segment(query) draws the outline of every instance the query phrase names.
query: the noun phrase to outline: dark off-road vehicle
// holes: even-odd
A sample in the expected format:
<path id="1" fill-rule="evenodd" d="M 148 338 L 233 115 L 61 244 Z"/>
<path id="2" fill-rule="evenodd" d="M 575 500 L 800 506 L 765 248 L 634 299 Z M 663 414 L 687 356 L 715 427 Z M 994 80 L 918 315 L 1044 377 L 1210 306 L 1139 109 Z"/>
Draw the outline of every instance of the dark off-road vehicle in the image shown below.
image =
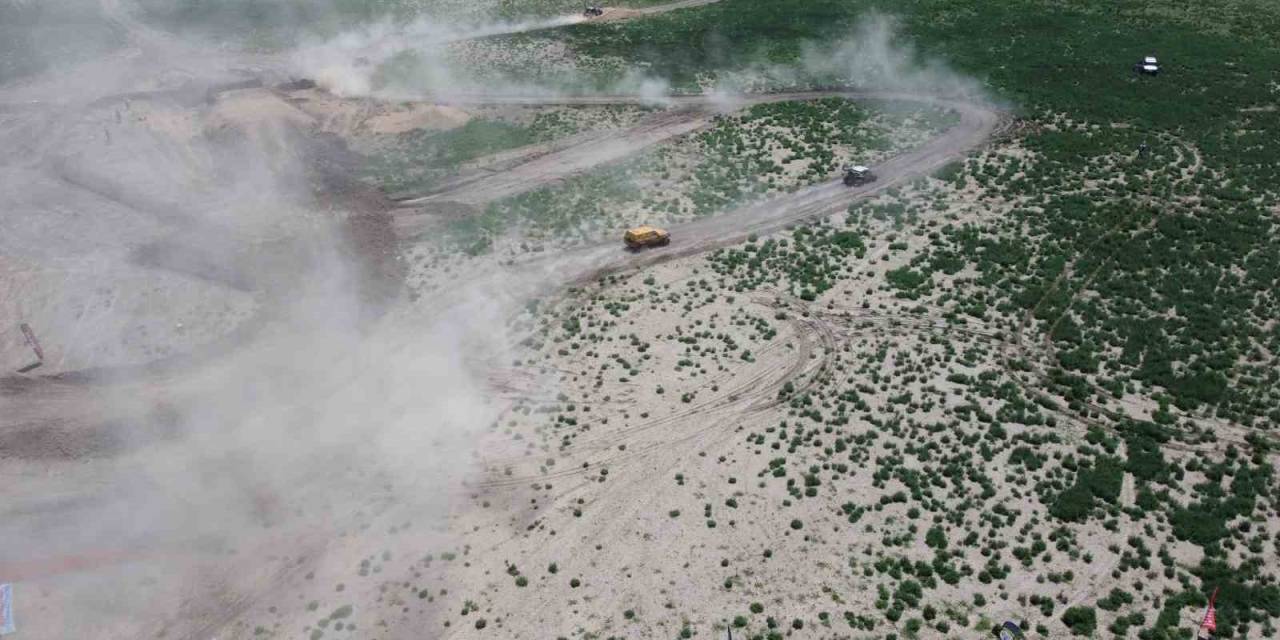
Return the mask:
<path id="1" fill-rule="evenodd" d="M 855 186 L 865 184 L 876 180 L 875 174 L 868 167 L 860 165 L 853 165 L 844 167 L 844 172 L 843 183 L 847 186 Z"/>

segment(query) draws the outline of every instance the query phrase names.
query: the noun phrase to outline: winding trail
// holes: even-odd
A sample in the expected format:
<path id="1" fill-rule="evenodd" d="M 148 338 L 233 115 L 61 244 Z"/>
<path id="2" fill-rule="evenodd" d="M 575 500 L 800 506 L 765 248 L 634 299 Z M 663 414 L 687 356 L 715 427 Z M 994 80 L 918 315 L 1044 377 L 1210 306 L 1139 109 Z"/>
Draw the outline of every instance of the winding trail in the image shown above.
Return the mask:
<path id="1" fill-rule="evenodd" d="M 429 222 L 430 213 L 423 210 L 423 206 L 441 203 L 459 203 L 475 207 L 496 200 L 533 190 L 545 185 L 627 157 L 666 140 L 699 130 L 710 123 L 711 113 L 695 108 L 680 108 L 661 112 L 645 118 L 635 126 L 620 131 L 612 130 L 589 131 L 525 151 L 513 150 L 520 155 L 512 162 L 469 169 L 443 181 L 425 195 L 403 199 L 398 204 L 400 210 L 395 213 L 397 232 L 410 237 L 422 229 L 422 222 Z"/>
<path id="2" fill-rule="evenodd" d="M 951 109 L 960 115 L 959 123 L 920 147 L 887 160 L 874 168 L 879 180 L 858 187 L 846 187 L 838 178 L 708 217 L 671 227 L 672 241 L 668 247 L 635 254 L 621 251 L 614 240 L 567 251 L 560 255 L 521 264 L 515 271 L 525 272 L 532 265 L 570 260 L 581 266 L 576 270 L 561 270 L 562 286 L 594 277 L 603 272 L 634 268 L 709 251 L 742 241 L 752 235 L 767 234 L 797 222 L 840 213 L 851 203 L 925 175 L 981 147 L 1002 125 L 1002 112 L 983 103 L 962 98 L 947 98 L 897 92 L 861 91 L 823 91 L 744 96 L 743 101 L 749 103 L 807 100 L 835 96 L 864 100 L 916 102 Z M 597 156 L 598 148 L 573 147 L 551 160 L 537 159 L 532 162 L 548 166 L 532 180 L 524 174 L 510 178 L 494 176 L 499 192 L 555 182 L 565 176 L 577 154 Z M 672 97 L 673 102 L 685 108 L 710 107 L 721 98 L 708 96 Z M 478 182 L 470 182 L 436 196 L 443 199 L 486 193 Z M 595 103 L 603 98 L 590 98 L 573 104 Z M 689 119 L 680 119 L 673 127 L 685 127 Z"/>
<path id="3" fill-rule="evenodd" d="M 946 99 L 897 92 L 830 90 L 736 95 L 676 95 L 657 99 L 667 108 L 624 130 L 588 132 L 547 145 L 540 153 L 523 155 L 518 163 L 506 163 L 498 168 L 484 167 L 467 170 L 445 181 L 425 195 L 401 199 L 399 207 L 411 209 L 434 203 L 450 202 L 476 206 L 531 190 L 624 158 L 655 144 L 708 127 L 717 115 L 760 104 L 839 97 L 863 101 L 898 101 L 931 104 L 974 116 L 985 112 L 993 123 L 998 117 L 994 109 L 985 108 L 975 101 L 960 99 Z M 431 101 L 459 105 L 481 105 L 510 104 L 544 106 L 623 105 L 652 105 L 656 99 L 634 96 L 596 96 L 541 98 L 487 96 L 467 97 L 435 96 Z M 397 231 L 410 236 L 422 228 L 413 222 L 428 215 L 420 211 L 398 211 L 396 215 Z M 977 118 L 959 124 L 962 130 L 988 125 Z M 906 171 L 911 167 L 892 166 L 886 171 Z M 945 151 L 935 147 L 930 153 Z"/>

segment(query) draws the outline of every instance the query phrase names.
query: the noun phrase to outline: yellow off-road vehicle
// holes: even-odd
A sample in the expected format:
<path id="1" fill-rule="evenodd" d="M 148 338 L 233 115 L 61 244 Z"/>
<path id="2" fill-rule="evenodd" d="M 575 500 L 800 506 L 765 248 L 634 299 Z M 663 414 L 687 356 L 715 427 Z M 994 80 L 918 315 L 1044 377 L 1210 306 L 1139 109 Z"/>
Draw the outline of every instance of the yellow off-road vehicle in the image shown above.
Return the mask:
<path id="1" fill-rule="evenodd" d="M 637 250 L 648 247 L 664 246 L 670 243 L 670 235 L 666 230 L 647 225 L 642 225 L 628 230 L 623 237 L 628 249 Z"/>

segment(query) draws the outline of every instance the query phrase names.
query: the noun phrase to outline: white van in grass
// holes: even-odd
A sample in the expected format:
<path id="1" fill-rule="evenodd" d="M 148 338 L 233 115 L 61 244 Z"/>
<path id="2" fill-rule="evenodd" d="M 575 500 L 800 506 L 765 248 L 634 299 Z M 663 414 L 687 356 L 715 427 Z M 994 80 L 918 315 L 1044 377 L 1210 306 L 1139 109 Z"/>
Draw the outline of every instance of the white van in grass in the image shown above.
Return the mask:
<path id="1" fill-rule="evenodd" d="M 1140 74 L 1149 75 L 1159 75 L 1159 65 L 1156 56 L 1145 56 L 1143 60 L 1134 66 L 1134 70 Z"/>

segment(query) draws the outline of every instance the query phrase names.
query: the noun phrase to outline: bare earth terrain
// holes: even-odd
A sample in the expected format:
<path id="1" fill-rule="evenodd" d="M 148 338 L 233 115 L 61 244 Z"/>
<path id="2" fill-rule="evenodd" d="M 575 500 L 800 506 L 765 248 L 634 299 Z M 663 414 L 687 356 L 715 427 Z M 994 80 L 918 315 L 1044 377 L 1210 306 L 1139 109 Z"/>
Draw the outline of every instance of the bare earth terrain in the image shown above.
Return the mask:
<path id="1" fill-rule="evenodd" d="M 371 523 L 408 519 L 428 508 L 422 502 L 359 497 L 370 482 L 357 465 L 323 481 L 291 472 L 260 483 L 207 479 L 177 492 L 172 473 L 184 465 L 212 465 L 223 474 L 223 461 L 209 458 L 208 437 L 221 443 L 216 447 L 243 458 L 243 446 L 276 451 L 258 438 L 269 437 L 248 426 L 283 420 L 285 425 L 325 411 L 311 404 L 297 405 L 286 394 L 197 427 L 181 416 L 214 408 L 208 389 L 254 389 L 255 396 L 276 385 L 262 378 L 288 361 L 287 368 L 311 394 L 325 388 L 341 397 L 388 392 L 351 381 L 372 376 L 403 355 L 409 322 L 450 324 L 479 306 L 486 316 L 505 316 L 530 297 L 606 272 L 686 256 L 842 210 L 849 202 L 929 171 L 976 146 L 990 134 L 997 122 L 996 113 L 964 102 L 943 102 L 961 114 L 961 124 L 923 147 L 889 161 L 881 169 L 881 181 L 864 188 L 848 189 L 834 181 L 728 213 L 732 226 L 711 217 L 673 229 L 678 241 L 667 251 L 639 256 L 618 251 L 614 241 L 512 266 L 471 269 L 470 284 L 453 286 L 422 310 L 407 309 L 373 320 L 372 333 L 352 343 L 345 338 L 320 358 L 338 358 L 319 368 L 304 364 L 295 350 L 317 333 L 338 330 L 348 319 L 334 320 L 334 327 L 306 316 L 331 306 L 310 296 L 361 296 L 325 283 L 312 295 L 296 276 L 325 273 L 314 239 L 295 249 L 297 230 L 329 225 L 313 213 L 277 211 L 278 219 L 248 219 L 223 244 L 208 233 L 194 246 L 162 231 L 150 235 L 117 224 L 115 244 L 107 244 L 106 258 L 138 272 L 130 278 L 156 283 L 145 287 L 162 296 L 167 278 L 175 295 L 141 313 L 120 298 L 139 290 L 138 284 L 111 278 L 111 270 L 95 269 L 83 286 L 100 300 L 80 315 L 79 323 L 60 330 L 56 321 L 75 281 L 63 278 L 61 287 L 14 277 L 5 280 L 23 306 L 8 311 L 40 328 L 49 359 L 36 376 L 5 382 L 6 424 L 3 439 L 6 486 L 29 498 L 11 506 L 4 520 L 8 539 L 26 539 L 34 530 L 64 541 L 60 546 L 44 546 L 39 555 L 3 558 L 3 573 L 26 585 L 46 585 L 24 593 L 27 633 L 56 635 L 91 623 L 97 632 L 121 637 L 172 627 L 182 638 L 201 636 L 239 620 L 219 634 L 251 635 L 244 615 L 269 615 L 274 629 L 291 600 L 267 603 L 359 561 L 382 536 L 357 535 L 382 528 Z M 190 189 L 202 162 L 216 171 L 219 152 L 208 147 L 226 138 L 264 155 L 256 161 L 300 180 L 310 169 L 279 153 L 309 131 L 350 133 L 368 125 L 353 124 L 339 105 L 317 112 L 314 100 L 293 107 L 289 96 L 265 89 L 238 89 L 191 108 L 136 94 L 126 101 L 61 117 L 84 121 L 85 140 L 101 135 L 101 152 L 147 140 L 171 146 L 194 162 L 191 179 L 180 174 L 152 186 L 155 176 L 138 173 L 99 173 L 94 163 L 126 160 L 79 155 L 76 172 L 50 188 L 62 203 L 66 193 L 109 200 L 126 215 L 148 224 L 184 225 L 182 208 L 155 198 L 166 189 Z M 581 137 L 547 151 L 515 156 L 508 168 L 487 179 L 461 177 L 432 198 L 490 199 L 551 182 L 701 126 L 712 113 L 698 98 L 673 99 L 672 106 L 618 136 Z M 30 268 L 48 278 L 72 269 L 87 270 L 93 255 L 47 236 L 48 225 L 5 234 L 15 248 L 58 247 L 57 259 Z M 198 539 L 187 540 L 154 528 L 169 518 L 207 520 L 205 505 L 183 501 L 183 493 L 214 493 L 228 521 L 196 527 Z M 439 496 L 426 501 L 434 511 L 442 504 L 464 508 L 465 468 L 422 476 L 424 469 L 410 473 L 410 484 L 427 482 Z M 138 604 L 86 594 L 115 579 L 144 580 L 133 595 L 168 613 L 156 620 L 109 612 L 131 612 Z M 433 519 L 431 531 L 404 537 L 410 548 L 453 548 L 467 529 Z M 222 353 L 216 360 L 177 359 L 174 366 L 126 369 L 215 343 Z M 347 486 L 351 497 L 338 498 L 333 510 L 294 512 L 304 495 L 322 495 Z M 88 596 L 111 624 L 103 628 L 101 617 L 68 619 L 63 612 Z M 113 523 L 134 501 L 148 504 L 146 520 Z M 20 336 L 6 335 L 6 352 L 15 363 L 25 356 Z M 335 425 L 333 445 L 367 438 Z M 827 94 L 766 95 L 745 100 L 804 100 Z M 307 467 L 333 456 L 318 442 Z M 254 469 L 272 458 L 250 453 L 241 463 Z M 47 214 L 5 218 L 10 225 L 48 219 Z M 338 221 L 359 219 L 361 203 L 352 211 L 330 213 Z M 406 407 L 393 401 L 378 412 L 390 411 L 403 422 Z M 252 215 L 263 207 L 202 207 Z M 69 535 L 87 518 L 99 523 L 78 537 Z M 363 123 L 388 118 L 361 106 Z M 378 600 L 353 583 L 348 596 Z M 503 388 L 513 384 L 505 372 L 488 382 Z M 728 413 L 755 396 L 744 396 L 720 409 Z M 164 330 L 139 325 L 137 317 L 160 323 Z M 227 313 L 210 313 L 198 305 L 220 305 Z M 214 425 L 249 421 L 230 432 Z M 56 289 L 61 295 L 48 299 L 32 294 Z M 38 163 L 25 170 L 47 175 Z M 506 529 L 506 515 L 491 524 Z M 77 370 L 94 371 L 90 383 Z M 600 99 L 598 102 L 626 102 L 627 98 Z M 262 532 L 245 536 L 244 525 Z M 199 221 L 209 216 L 188 214 Z"/>
<path id="2" fill-rule="evenodd" d="M 959 293 L 984 275 L 966 267 L 919 274 L 950 231 L 1006 225 L 1038 204 L 953 174 L 962 168 L 1018 179 L 1041 159 L 1018 142 L 1014 117 L 976 96 L 852 88 L 732 95 L 440 95 L 395 101 L 346 95 L 296 75 L 283 55 L 209 51 L 137 23 L 127 5 L 102 1 L 130 44 L 109 58 L 0 88 L 0 571 L 0 582 L 14 582 L 21 638 L 721 638 L 729 626 L 744 637 L 975 637 L 1032 611 L 1055 637 L 1068 634 L 1061 611 L 1103 600 L 1102 625 L 1130 625 L 1129 612 L 1155 609 L 1202 552 L 1136 508 L 1154 497 L 1131 467 L 1096 482 L 1104 516 L 1067 527 L 1052 519 L 1041 495 L 1069 483 L 1056 463 L 1096 450 L 1121 459 L 1141 446 L 1099 416 L 1147 419 L 1166 409 L 1121 391 L 1113 404 L 1064 406 L 1040 391 L 1055 374 L 1050 341 L 1035 338 L 1033 314 L 1010 324 Z M 911 127 L 868 123 L 892 103 L 945 114 L 945 126 L 877 148 L 846 144 L 841 159 L 874 158 L 875 181 L 849 187 L 774 119 L 731 131 L 784 139 L 761 153 L 780 170 L 709 215 L 687 202 L 653 204 L 642 180 L 636 208 L 670 206 L 670 246 L 630 253 L 613 231 L 545 239 L 531 221 L 505 220 L 506 234 L 459 249 L 450 233 L 512 207 L 563 206 L 573 185 L 654 153 L 664 180 L 683 181 L 698 137 L 760 105 L 810 105 L 828 99 L 857 105 L 864 129 L 906 137 Z M 388 148 L 484 126 L 527 132 L 535 116 L 567 109 L 630 109 L 573 120 L 569 133 L 476 155 L 425 187 L 391 195 L 373 185 L 361 167 Z M 1190 506 L 1196 483 L 1219 473 L 1195 466 L 1210 444 L 1172 443 L 1153 454 L 1190 478 L 1161 497 Z M 1163 140 L 1156 153 L 1176 155 L 1178 187 L 1201 168 L 1197 149 Z M 693 0 L 636 9 L 607 8 L 598 21 L 634 19 L 715 2 Z M 1238 523 L 1261 541 L 1280 534 L 1280 518 Z M 16 374 L 35 357 L 19 324 L 33 327 L 45 351 L 40 367 Z M 1223 420 L 1220 442 L 1245 446 L 1247 431 Z M 1248 489 L 1243 465 L 1232 488 Z"/>

